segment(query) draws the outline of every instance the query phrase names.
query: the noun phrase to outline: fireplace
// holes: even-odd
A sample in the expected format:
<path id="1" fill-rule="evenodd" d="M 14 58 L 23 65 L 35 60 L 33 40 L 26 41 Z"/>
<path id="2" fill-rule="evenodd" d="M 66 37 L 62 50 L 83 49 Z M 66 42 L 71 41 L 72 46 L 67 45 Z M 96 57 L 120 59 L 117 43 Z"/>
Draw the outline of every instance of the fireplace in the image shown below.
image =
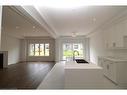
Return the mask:
<path id="1" fill-rule="evenodd" d="M 0 53 L 0 68 L 3 68 L 3 53 Z"/>
<path id="2" fill-rule="evenodd" d="M 8 52 L 6 51 L 0 51 L 0 69 L 5 68 L 7 68 L 8 62 Z"/>

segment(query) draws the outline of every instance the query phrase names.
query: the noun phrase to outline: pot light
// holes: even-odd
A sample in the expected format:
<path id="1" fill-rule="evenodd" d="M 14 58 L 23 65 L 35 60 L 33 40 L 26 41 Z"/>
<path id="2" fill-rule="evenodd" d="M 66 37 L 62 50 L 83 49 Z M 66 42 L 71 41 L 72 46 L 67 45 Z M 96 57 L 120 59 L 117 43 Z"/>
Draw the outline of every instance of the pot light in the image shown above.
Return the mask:
<path id="1" fill-rule="evenodd" d="M 33 28 L 36 28 L 34 25 Z"/>
<path id="2" fill-rule="evenodd" d="M 72 32 L 72 37 L 76 37 L 77 35 L 77 33 L 76 32 Z"/>
<path id="3" fill-rule="evenodd" d="M 17 26 L 14 28 L 18 29 L 21 27 Z"/>
<path id="4" fill-rule="evenodd" d="M 97 19 L 95 18 L 93 18 L 94 23 Z"/>

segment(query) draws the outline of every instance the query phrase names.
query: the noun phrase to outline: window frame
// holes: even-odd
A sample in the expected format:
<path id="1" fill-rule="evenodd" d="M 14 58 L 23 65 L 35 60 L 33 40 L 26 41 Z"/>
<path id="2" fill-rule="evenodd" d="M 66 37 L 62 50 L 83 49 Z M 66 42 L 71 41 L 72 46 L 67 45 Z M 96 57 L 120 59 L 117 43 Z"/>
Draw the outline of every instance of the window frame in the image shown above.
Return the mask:
<path id="1" fill-rule="evenodd" d="M 29 47 L 28 50 L 28 56 L 31 57 L 46 57 L 50 56 L 50 43 L 31 43 L 27 46 Z M 35 48 L 36 46 L 34 45 L 39 44 L 39 54 L 38 56 L 34 54 L 37 52 L 35 51 L 36 49 Z M 40 50 L 41 50 L 40 45 L 43 44 L 43 47 L 44 55 L 40 55 L 41 51 Z M 30 45 L 33 44 L 34 48 L 33 55 L 29 54 L 31 53 L 31 49 Z M 45 54 L 46 50 L 45 45 L 48 44 L 48 47 L 49 51 L 48 55 Z"/>
<path id="2" fill-rule="evenodd" d="M 71 45 L 71 49 L 70 47 L 71 51 L 78 50 L 79 50 L 79 49 L 83 51 L 78 53 L 80 54 L 77 56 L 75 54 L 75 57 L 85 58 L 85 52 L 84 48 L 83 43 L 79 42 L 78 44 L 78 42 L 74 43 L 76 42 L 68 43 L 64 42 L 66 43 L 62 43 L 62 54 L 61 59 L 67 61 L 69 60 L 64 58 L 65 57 L 64 52 L 66 50 L 67 50 L 64 46 L 64 45 L 69 44 Z M 71 62 L 73 59 L 73 54 L 74 53 L 70 54 L 68 58 L 70 58 Z M 76 49 L 75 50 L 74 45 L 78 45 L 78 49 Z M 67 56 L 66 55 L 66 57 L 67 57 Z"/>

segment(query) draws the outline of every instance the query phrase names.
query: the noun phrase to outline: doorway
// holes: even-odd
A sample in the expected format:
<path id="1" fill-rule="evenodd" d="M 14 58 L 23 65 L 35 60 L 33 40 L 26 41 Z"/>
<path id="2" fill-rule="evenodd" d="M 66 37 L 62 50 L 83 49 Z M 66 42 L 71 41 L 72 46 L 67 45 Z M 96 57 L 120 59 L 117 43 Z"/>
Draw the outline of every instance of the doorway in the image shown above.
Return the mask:
<path id="1" fill-rule="evenodd" d="M 74 54 L 76 59 L 80 59 L 84 58 L 84 53 L 83 44 L 81 43 L 63 43 L 63 53 L 62 57 L 63 55 L 62 60 L 67 61 L 73 61 L 73 56 Z M 78 51 L 76 52 L 73 51 Z"/>

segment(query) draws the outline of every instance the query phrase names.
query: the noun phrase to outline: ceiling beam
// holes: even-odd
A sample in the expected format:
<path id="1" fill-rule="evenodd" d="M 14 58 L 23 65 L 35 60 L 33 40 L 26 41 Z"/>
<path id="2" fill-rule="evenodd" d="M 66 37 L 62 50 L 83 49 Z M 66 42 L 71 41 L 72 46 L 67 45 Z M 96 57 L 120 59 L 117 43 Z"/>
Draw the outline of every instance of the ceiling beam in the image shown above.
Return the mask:
<path id="1" fill-rule="evenodd" d="M 50 21 L 47 17 L 46 13 L 45 12 L 44 8 L 39 8 L 39 6 L 34 6 L 35 8 L 39 13 L 45 21 L 49 28 L 50 27 L 52 29 L 57 36 L 57 37 L 61 36 L 59 35 L 58 34 L 53 26 Z"/>
<path id="2" fill-rule="evenodd" d="M 47 24 L 45 20 L 36 9 L 32 6 L 19 6 L 21 7 L 17 6 L 19 7 L 14 7 L 19 10 L 23 13 L 28 17 L 28 13 L 31 19 L 31 17 L 35 20 L 36 20 L 37 23 L 42 27 L 50 34 L 52 34 L 50 35 L 54 38 L 57 38 L 57 35 L 51 27 Z"/>

